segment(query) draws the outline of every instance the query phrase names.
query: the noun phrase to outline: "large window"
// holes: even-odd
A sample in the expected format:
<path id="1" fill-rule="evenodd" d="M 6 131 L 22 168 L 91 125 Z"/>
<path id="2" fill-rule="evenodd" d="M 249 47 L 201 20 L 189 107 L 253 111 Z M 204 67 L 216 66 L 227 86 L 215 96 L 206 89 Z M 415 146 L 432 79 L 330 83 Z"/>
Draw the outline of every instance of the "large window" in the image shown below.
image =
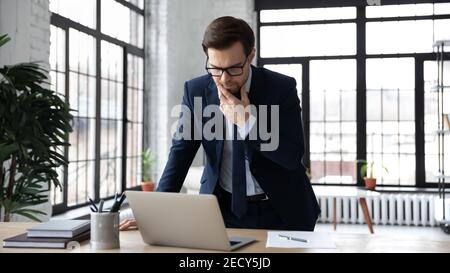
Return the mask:
<path id="1" fill-rule="evenodd" d="M 355 54 L 355 40 L 356 26 L 353 22 L 348 24 L 328 24 L 306 25 L 280 26 L 266 26 L 260 28 L 261 46 L 261 57 L 281 57 L 304 56 L 337 55 L 346 55 Z M 333 40 L 333 46 L 329 46 L 329 40 Z"/>
<path id="2" fill-rule="evenodd" d="M 424 101 L 424 109 L 425 151 L 425 160 L 426 182 L 438 183 L 437 171 L 436 166 L 439 166 L 438 147 L 439 147 L 438 138 L 436 131 L 440 129 L 440 121 L 438 115 L 438 106 L 437 91 L 436 87 L 437 73 L 438 70 L 436 61 L 426 61 L 424 65 L 424 92 L 425 96 Z M 447 113 L 447 118 L 450 111 L 450 93 L 446 88 L 443 97 L 444 104 L 443 107 L 443 113 Z M 450 61 L 444 62 L 443 72 L 446 77 L 444 77 L 444 86 L 450 86 L 450 74 Z M 447 131 L 443 136 L 445 139 L 445 143 L 450 143 L 450 135 Z M 450 155 L 450 145 L 445 145 L 444 155 Z M 450 160 L 446 159 L 445 162 L 445 170 L 450 170 Z M 444 130 L 450 130 L 450 124 L 445 122 L 444 126 Z"/>
<path id="3" fill-rule="evenodd" d="M 366 1 L 347 1 L 344 7 L 336 7 L 338 1 L 310 1 L 306 2 L 285 0 L 281 3 L 266 1 L 256 2 L 259 21 L 258 65 L 295 77 L 303 110 L 306 148 L 304 162 L 311 170 L 312 182 L 320 184 L 362 184 L 356 160 L 363 159 L 376 162 L 379 184 L 386 186 L 412 186 L 423 187 L 436 186 L 436 180 L 432 170 L 437 167 L 436 159 L 437 145 L 434 137 L 437 126 L 435 94 L 430 90 L 435 72 L 433 45 L 436 40 L 450 39 L 450 3 L 398 4 L 394 1 L 382 1 L 383 6 L 367 6 Z M 383 171 L 383 166 L 387 168 L 388 172 Z"/>
<path id="4" fill-rule="evenodd" d="M 143 114 L 143 97 L 144 93 L 143 69 L 143 59 L 132 55 L 128 55 L 128 89 L 127 114 L 128 118 L 127 125 L 127 135 L 129 136 L 127 142 L 127 155 L 126 153 L 127 167 L 126 183 L 127 188 L 138 186 L 141 179 L 141 152 L 140 147 L 142 147 Z"/>
<path id="5" fill-rule="evenodd" d="M 310 159 L 312 179 L 320 183 L 326 183 L 328 182 L 350 184 L 356 179 L 356 173 L 354 163 L 356 159 L 356 66 L 355 60 L 350 59 L 348 60 L 315 60 L 310 62 L 310 113 Z M 335 73 L 341 69 L 347 72 L 345 74 Z"/>
<path id="6" fill-rule="evenodd" d="M 121 0 L 85 0 L 81 6 L 80 1 L 68 0 L 51 0 L 51 39 L 50 60 L 52 85 L 67 100 L 74 111 L 73 131 L 68 137 L 71 146 L 64 151 L 69 161 L 68 167 L 59 170 L 64 187 L 62 192 L 55 190 L 52 198 L 55 213 L 86 204 L 89 198 L 96 200 L 109 197 L 130 187 L 136 186 L 140 175 L 138 160 L 142 149 L 143 77 L 144 6 L 142 0 L 129 1 Z M 117 20 L 118 15 L 122 20 Z M 134 160 L 132 165 L 129 160 Z"/>
<path id="7" fill-rule="evenodd" d="M 378 171 L 379 180 L 382 184 L 401 185 L 414 185 L 415 181 L 415 159 L 416 155 L 415 140 L 415 99 L 414 86 L 415 82 L 414 69 L 414 58 L 386 58 L 384 59 L 372 58 L 367 60 L 367 91 L 366 95 L 367 115 L 367 128 L 366 132 L 367 152 L 367 160 L 377 162 L 378 168 L 374 171 Z M 382 173 L 384 166 L 389 172 Z"/>

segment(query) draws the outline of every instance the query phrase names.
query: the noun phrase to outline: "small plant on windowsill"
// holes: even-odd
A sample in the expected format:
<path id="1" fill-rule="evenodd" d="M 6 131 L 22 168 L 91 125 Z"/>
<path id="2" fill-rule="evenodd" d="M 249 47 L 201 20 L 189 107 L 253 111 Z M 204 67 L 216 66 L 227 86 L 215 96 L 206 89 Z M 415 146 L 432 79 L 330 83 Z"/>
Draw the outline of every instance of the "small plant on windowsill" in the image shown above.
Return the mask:
<path id="1" fill-rule="evenodd" d="M 360 172 L 361 176 L 364 180 L 365 184 L 365 187 L 370 190 L 374 190 L 376 187 L 376 182 L 377 178 L 374 175 L 374 168 L 375 162 L 373 161 L 367 162 L 369 161 L 363 160 L 358 160 L 357 163 L 361 163 Z M 385 173 L 389 173 L 388 169 L 386 167 L 382 166 L 382 168 L 387 172 Z"/>
<path id="2" fill-rule="evenodd" d="M 142 157 L 142 178 L 141 187 L 142 191 L 154 191 L 155 187 L 155 182 L 153 181 L 151 173 L 152 173 L 152 166 L 155 161 L 152 154 L 150 149 L 148 149 L 143 152 Z"/>

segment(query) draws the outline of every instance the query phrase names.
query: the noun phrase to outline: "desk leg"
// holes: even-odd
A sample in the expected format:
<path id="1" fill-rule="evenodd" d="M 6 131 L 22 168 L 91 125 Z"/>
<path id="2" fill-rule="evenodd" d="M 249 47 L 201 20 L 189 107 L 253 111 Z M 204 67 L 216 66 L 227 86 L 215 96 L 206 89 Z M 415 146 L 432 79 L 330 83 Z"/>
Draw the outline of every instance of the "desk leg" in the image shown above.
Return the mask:
<path id="1" fill-rule="evenodd" d="M 336 197 L 333 197 L 333 226 L 334 230 L 336 230 L 336 226 L 337 222 L 336 217 Z"/>
<path id="2" fill-rule="evenodd" d="M 370 216 L 367 204 L 365 197 L 360 197 L 359 200 L 362 210 L 364 214 L 365 221 L 368 226 L 370 233 L 372 234 L 374 233 L 372 223 L 371 216 Z"/>

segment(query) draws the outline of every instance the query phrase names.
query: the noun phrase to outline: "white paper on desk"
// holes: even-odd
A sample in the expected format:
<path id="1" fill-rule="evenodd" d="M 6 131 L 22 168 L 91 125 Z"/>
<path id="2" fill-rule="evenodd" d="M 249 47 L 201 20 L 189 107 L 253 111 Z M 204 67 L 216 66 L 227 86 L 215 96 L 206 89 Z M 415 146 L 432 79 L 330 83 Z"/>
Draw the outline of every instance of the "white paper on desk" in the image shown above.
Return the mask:
<path id="1" fill-rule="evenodd" d="M 290 231 L 268 231 L 267 241 L 266 246 L 267 248 L 271 247 L 284 248 L 319 248 L 323 249 L 328 248 L 336 248 L 336 246 L 330 235 L 327 233 L 312 232 Z M 306 243 L 297 241 L 284 239 L 279 237 L 280 234 L 300 238 L 310 241 Z"/>

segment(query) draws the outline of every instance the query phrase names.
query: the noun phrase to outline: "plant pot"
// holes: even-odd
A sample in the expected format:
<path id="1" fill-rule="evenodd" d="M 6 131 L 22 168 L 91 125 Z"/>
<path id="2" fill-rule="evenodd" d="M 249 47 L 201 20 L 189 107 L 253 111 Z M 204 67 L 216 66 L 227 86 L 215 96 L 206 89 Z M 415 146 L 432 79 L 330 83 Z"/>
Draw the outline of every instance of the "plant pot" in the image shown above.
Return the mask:
<path id="1" fill-rule="evenodd" d="M 142 192 L 143 191 L 149 192 L 154 191 L 155 187 L 155 183 L 153 182 L 142 182 L 141 185 Z"/>
<path id="2" fill-rule="evenodd" d="M 364 178 L 365 184 L 366 189 L 373 190 L 375 189 L 376 185 L 376 178 L 368 178 L 366 177 Z"/>

